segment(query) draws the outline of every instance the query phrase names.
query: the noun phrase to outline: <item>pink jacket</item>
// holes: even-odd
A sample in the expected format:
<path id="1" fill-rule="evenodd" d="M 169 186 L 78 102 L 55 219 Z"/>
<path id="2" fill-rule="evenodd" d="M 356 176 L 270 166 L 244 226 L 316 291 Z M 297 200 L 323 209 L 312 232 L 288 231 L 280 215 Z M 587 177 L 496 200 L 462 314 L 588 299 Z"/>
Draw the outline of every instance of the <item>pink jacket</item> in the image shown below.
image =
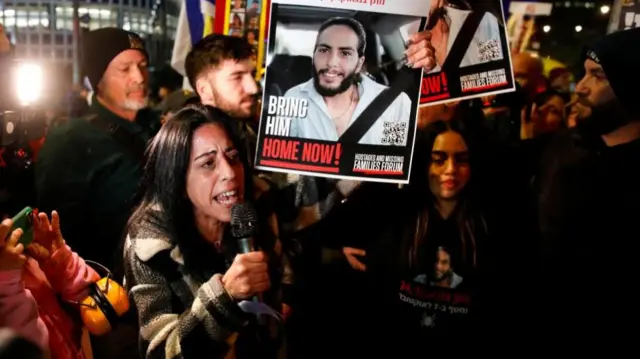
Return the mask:
<path id="1" fill-rule="evenodd" d="M 25 264 L 24 270 L 8 271 L 0 272 L 0 326 L 10 327 L 25 337 L 40 345 L 44 350 L 50 352 L 52 359 L 80 359 L 84 358 L 81 346 L 82 323 L 70 316 L 71 311 L 64 310 L 61 302 L 78 302 L 87 296 L 89 285 L 99 279 L 98 274 L 91 268 L 75 253 L 65 246 L 54 253 L 50 260 L 40 266 L 36 260 L 29 258 Z"/>

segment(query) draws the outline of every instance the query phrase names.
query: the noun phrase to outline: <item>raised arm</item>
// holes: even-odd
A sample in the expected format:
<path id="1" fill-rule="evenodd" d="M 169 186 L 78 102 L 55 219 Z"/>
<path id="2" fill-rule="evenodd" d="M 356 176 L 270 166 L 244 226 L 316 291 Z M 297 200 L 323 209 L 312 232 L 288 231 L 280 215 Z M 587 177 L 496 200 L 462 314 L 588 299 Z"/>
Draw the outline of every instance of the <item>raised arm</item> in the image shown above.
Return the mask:
<path id="1" fill-rule="evenodd" d="M 17 229 L 7 236 L 12 226 L 12 220 L 5 220 L 0 225 L 0 327 L 9 327 L 25 338 L 39 345 L 43 350 L 48 351 L 48 332 L 44 323 L 39 316 L 36 302 L 30 291 L 25 288 L 22 278 L 23 270 L 29 270 L 28 266 L 33 265 L 37 267 L 37 263 L 27 263 L 27 259 L 23 253 L 24 247 L 18 241 L 22 234 L 22 229 Z M 3 240 L 8 237 L 7 242 Z"/>

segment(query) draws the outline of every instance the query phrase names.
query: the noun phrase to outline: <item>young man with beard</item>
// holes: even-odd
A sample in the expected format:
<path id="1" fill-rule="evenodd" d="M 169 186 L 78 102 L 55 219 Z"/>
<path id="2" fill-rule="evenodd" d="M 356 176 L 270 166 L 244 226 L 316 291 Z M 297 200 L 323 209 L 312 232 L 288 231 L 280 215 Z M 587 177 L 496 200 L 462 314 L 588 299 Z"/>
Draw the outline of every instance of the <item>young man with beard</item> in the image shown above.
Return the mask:
<path id="1" fill-rule="evenodd" d="M 631 325 L 637 322 L 637 312 L 631 291 L 638 271 L 636 243 L 640 235 L 637 224 L 640 213 L 640 106 L 636 89 L 640 81 L 640 47 L 628 44 L 640 44 L 640 28 L 611 34 L 601 39 L 588 49 L 584 66 L 586 73 L 576 89 L 581 105 L 588 107 L 591 115 L 579 121 L 576 127 L 565 136 L 560 136 L 551 143 L 542 162 L 543 167 L 538 176 L 538 213 L 542 244 L 542 261 L 538 302 L 529 309 L 540 314 L 537 318 L 545 328 L 541 333 L 549 346 L 561 345 L 567 348 L 591 350 L 594 344 L 622 350 L 627 341 L 625 324 Z"/>
<path id="2" fill-rule="evenodd" d="M 313 78 L 306 82 L 292 88 L 286 92 L 285 97 L 308 100 L 307 118 L 292 120 L 290 136 L 295 137 L 331 141 L 336 141 L 386 87 L 361 74 L 365 59 L 366 37 L 364 27 L 357 21 L 350 18 L 335 17 L 326 21 L 319 28 L 313 55 Z M 388 145 L 406 146 L 406 136 L 390 143 L 385 141 L 383 134 L 385 123 L 404 123 L 409 124 L 412 102 L 405 93 L 401 93 L 376 121 L 359 142 L 360 144 L 379 145 Z"/>
<path id="3" fill-rule="evenodd" d="M 219 109 L 238 121 L 231 125 L 238 130 L 238 136 L 242 139 L 246 146 L 249 163 L 253 165 L 257 139 L 256 134 L 251 125 L 257 110 L 257 98 L 259 90 L 255 77 L 255 65 L 251 62 L 252 48 L 246 41 L 240 38 L 218 34 L 213 34 L 204 38 L 194 45 L 185 60 L 185 70 L 191 86 L 197 93 L 202 103 Z"/>

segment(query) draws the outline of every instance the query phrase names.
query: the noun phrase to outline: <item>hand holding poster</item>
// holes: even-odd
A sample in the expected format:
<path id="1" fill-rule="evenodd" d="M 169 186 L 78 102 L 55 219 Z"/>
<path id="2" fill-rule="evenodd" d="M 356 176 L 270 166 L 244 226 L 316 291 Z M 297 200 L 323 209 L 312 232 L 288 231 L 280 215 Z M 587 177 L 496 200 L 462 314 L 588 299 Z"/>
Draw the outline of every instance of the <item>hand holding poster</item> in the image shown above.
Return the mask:
<path id="1" fill-rule="evenodd" d="M 406 43 L 410 35 L 418 31 L 429 10 L 429 1 L 401 0 L 351 0 L 347 1 L 313 0 L 273 0 L 271 9 L 268 58 L 263 103 L 256 156 L 257 168 L 267 170 L 340 178 L 403 183 L 408 183 L 416 123 L 416 118 L 422 69 L 406 66 Z"/>
<path id="2" fill-rule="evenodd" d="M 412 54 L 427 50 L 430 60 L 419 63 L 425 70 L 421 88 L 420 104 L 425 105 L 466 99 L 513 91 L 515 90 L 501 0 L 480 0 L 469 2 L 462 0 L 432 0 L 425 30 L 411 37 L 412 43 L 409 47 L 409 63 L 413 62 Z"/>

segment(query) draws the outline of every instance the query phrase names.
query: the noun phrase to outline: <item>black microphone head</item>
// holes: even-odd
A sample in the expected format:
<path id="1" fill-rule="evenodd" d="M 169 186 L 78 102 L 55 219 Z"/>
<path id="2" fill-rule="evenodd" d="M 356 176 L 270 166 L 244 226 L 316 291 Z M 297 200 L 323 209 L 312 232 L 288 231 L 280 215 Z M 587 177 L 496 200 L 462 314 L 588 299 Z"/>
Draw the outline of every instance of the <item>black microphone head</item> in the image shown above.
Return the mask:
<path id="1" fill-rule="evenodd" d="M 232 207 L 231 212 L 231 233 L 234 238 L 252 237 L 254 235 L 257 228 L 257 214 L 254 208 L 249 204 L 246 203 L 242 204 L 237 204 Z"/>

